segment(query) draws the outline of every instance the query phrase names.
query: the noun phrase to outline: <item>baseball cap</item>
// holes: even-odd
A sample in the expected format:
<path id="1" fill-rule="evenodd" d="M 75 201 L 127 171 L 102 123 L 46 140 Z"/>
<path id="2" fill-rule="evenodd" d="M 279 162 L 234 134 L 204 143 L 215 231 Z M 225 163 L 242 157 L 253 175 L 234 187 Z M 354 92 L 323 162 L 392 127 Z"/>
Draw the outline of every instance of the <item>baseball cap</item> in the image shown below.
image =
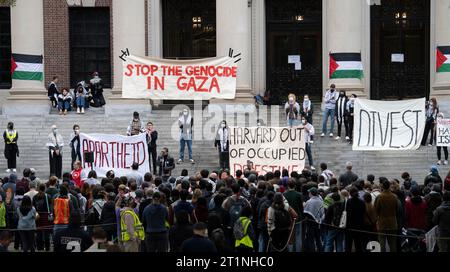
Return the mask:
<path id="1" fill-rule="evenodd" d="M 308 189 L 308 192 L 314 195 L 317 195 L 318 193 L 318 189 L 315 187 L 311 187 L 313 188 Z"/>

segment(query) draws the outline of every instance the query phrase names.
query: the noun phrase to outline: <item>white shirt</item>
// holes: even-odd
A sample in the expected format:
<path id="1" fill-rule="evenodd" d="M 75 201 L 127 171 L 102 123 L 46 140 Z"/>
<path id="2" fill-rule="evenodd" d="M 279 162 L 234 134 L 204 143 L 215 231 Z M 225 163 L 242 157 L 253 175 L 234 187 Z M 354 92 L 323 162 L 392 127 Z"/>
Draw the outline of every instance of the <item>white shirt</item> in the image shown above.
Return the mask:
<path id="1" fill-rule="evenodd" d="M 313 125 L 312 125 L 308 123 L 304 126 L 304 127 L 308 129 L 309 131 L 308 133 L 305 129 L 304 138 L 305 136 L 305 143 L 306 143 L 310 144 L 311 140 L 311 136 L 313 136 L 315 132 L 314 129 Z"/>

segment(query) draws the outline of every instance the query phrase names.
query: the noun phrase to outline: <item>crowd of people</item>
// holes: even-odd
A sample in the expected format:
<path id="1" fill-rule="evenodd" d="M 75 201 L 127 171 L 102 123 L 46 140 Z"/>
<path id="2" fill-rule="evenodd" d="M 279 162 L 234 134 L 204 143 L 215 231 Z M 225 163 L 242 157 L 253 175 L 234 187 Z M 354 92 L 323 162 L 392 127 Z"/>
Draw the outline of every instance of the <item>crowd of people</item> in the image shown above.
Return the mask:
<path id="1" fill-rule="evenodd" d="M 53 77 L 53 80 L 49 84 L 47 89 L 49 99 L 53 107 L 58 109 L 60 115 L 66 115 L 70 111 L 74 110 L 75 108 L 78 114 L 84 114 L 86 109 L 90 107 L 103 107 L 106 103 L 103 94 L 103 85 L 102 80 L 99 76 L 98 72 L 94 72 L 88 84 L 84 81 L 80 81 L 73 90 L 66 88 L 60 89 L 58 85 L 59 80 L 57 76 Z"/>
<path id="2" fill-rule="evenodd" d="M 159 171 L 162 175 L 147 173 L 143 176 L 132 175 L 117 177 L 111 169 L 104 178 L 98 180 L 95 171 L 91 171 L 85 180 L 65 172 L 61 181 L 54 175 L 47 181 L 40 180 L 31 169 L 25 169 L 20 180 L 15 172 L 2 179 L 0 189 L 0 251 L 8 251 L 12 242 L 14 250 L 68 252 L 73 251 L 180 252 L 359 252 L 373 250 L 367 246 L 375 241 L 379 243 L 381 251 L 395 252 L 424 250 L 445 252 L 449 251 L 450 231 L 450 172 L 443 181 L 434 165 L 421 186 L 406 172 L 402 174 L 402 181 L 369 175 L 364 180 L 353 172 L 351 161 L 346 163 L 346 172 L 336 177 L 324 162 L 320 166 L 320 171 L 312 171 L 308 168 L 300 172 L 277 171 L 259 175 L 248 167 L 244 172 L 239 170 L 232 175 L 225 170 L 218 172 L 205 170 L 189 175 L 187 170 L 183 170 L 181 176 L 176 177 L 163 169 Z"/>

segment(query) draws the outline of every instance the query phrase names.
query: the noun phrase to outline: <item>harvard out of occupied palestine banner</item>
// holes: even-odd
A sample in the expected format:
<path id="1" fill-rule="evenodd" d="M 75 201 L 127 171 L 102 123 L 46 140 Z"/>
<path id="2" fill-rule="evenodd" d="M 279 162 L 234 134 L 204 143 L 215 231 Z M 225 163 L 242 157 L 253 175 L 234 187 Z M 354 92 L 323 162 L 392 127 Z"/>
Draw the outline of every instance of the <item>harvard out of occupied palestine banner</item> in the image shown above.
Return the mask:
<path id="1" fill-rule="evenodd" d="M 280 170 L 286 169 L 290 172 L 297 171 L 299 172 L 303 170 L 305 162 L 305 150 L 304 131 L 303 127 L 284 128 L 266 127 L 230 127 L 230 173 L 234 174 L 238 170 L 244 170 L 248 160 L 252 161 L 254 169 L 259 174 L 263 174 Z"/>
<path id="2" fill-rule="evenodd" d="M 420 147 L 425 125 L 425 98 L 420 99 L 396 101 L 375 101 L 359 99 L 355 99 L 354 118 L 353 150 L 414 150 Z"/>
<path id="3" fill-rule="evenodd" d="M 437 122 L 436 141 L 436 145 L 439 146 L 450 146 L 450 119 L 438 119 Z"/>
<path id="4" fill-rule="evenodd" d="M 146 134 L 142 134 L 134 136 L 111 135 L 105 134 L 88 134 L 80 133 L 81 153 L 88 152 L 93 152 L 94 158 L 94 169 L 97 173 L 98 176 L 105 177 L 108 170 L 114 170 L 116 177 L 124 176 L 131 172 L 130 168 L 133 163 L 136 162 L 140 165 L 138 171 L 143 175 L 149 171 L 148 155 L 148 151 L 146 138 Z M 90 164 L 84 162 L 84 156 L 82 156 L 82 165 L 84 169 L 83 172 L 89 172 L 91 168 Z"/>
<path id="5" fill-rule="evenodd" d="M 207 100 L 212 98 L 229 99 L 235 99 L 236 88 L 237 66 L 231 57 L 222 57 L 192 60 L 177 60 L 157 59 L 140 57 L 131 55 L 123 63 L 122 98 L 129 98 L 159 99 L 174 100 L 193 100 L 198 99 Z"/>

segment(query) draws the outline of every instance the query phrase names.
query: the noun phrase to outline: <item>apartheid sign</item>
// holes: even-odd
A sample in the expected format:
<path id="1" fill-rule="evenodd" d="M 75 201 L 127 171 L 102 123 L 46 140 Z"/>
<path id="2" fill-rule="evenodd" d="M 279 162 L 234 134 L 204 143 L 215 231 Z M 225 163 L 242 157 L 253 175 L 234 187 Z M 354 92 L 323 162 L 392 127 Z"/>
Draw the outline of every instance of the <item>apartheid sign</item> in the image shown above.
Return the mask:
<path id="1" fill-rule="evenodd" d="M 437 122 L 436 141 L 436 145 L 439 146 L 446 146 L 444 147 L 450 146 L 450 119 L 438 119 Z"/>
<path id="2" fill-rule="evenodd" d="M 146 134 L 142 134 L 134 136 L 111 135 L 105 134 L 88 134 L 80 133 L 81 153 L 83 154 L 86 152 L 93 152 L 94 158 L 93 168 L 96 171 L 98 176 L 105 177 L 108 170 L 114 170 L 116 177 L 125 176 L 131 172 L 131 165 L 136 161 L 139 165 L 138 171 L 143 175 L 148 172 L 150 172 L 148 160 L 148 151 L 146 138 Z M 84 161 L 84 156 L 82 156 L 82 165 L 84 169 L 83 172 L 87 172 L 91 169 L 91 164 Z"/>
<path id="3" fill-rule="evenodd" d="M 229 99 L 235 99 L 236 88 L 237 68 L 233 58 L 227 56 L 223 57 L 210 58 L 193 60 L 175 60 L 146 58 L 131 55 L 127 57 L 123 64 L 122 97 L 127 98 L 154 99 L 179 100 L 208 100 L 212 98 Z"/>
<path id="4" fill-rule="evenodd" d="M 260 174 L 286 169 L 290 172 L 296 171 L 301 172 L 304 168 L 306 154 L 305 150 L 304 131 L 303 127 L 284 128 L 266 127 L 230 127 L 230 148 L 229 152 L 230 162 L 230 173 L 234 174 L 238 170 L 244 171 L 247 165 L 248 160 L 253 163 L 253 169 Z"/>
<path id="5" fill-rule="evenodd" d="M 420 99 L 397 101 L 375 101 L 359 99 L 355 99 L 354 116 L 353 150 L 414 150 L 419 148 L 423 136 L 425 124 L 425 98 Z"/>

